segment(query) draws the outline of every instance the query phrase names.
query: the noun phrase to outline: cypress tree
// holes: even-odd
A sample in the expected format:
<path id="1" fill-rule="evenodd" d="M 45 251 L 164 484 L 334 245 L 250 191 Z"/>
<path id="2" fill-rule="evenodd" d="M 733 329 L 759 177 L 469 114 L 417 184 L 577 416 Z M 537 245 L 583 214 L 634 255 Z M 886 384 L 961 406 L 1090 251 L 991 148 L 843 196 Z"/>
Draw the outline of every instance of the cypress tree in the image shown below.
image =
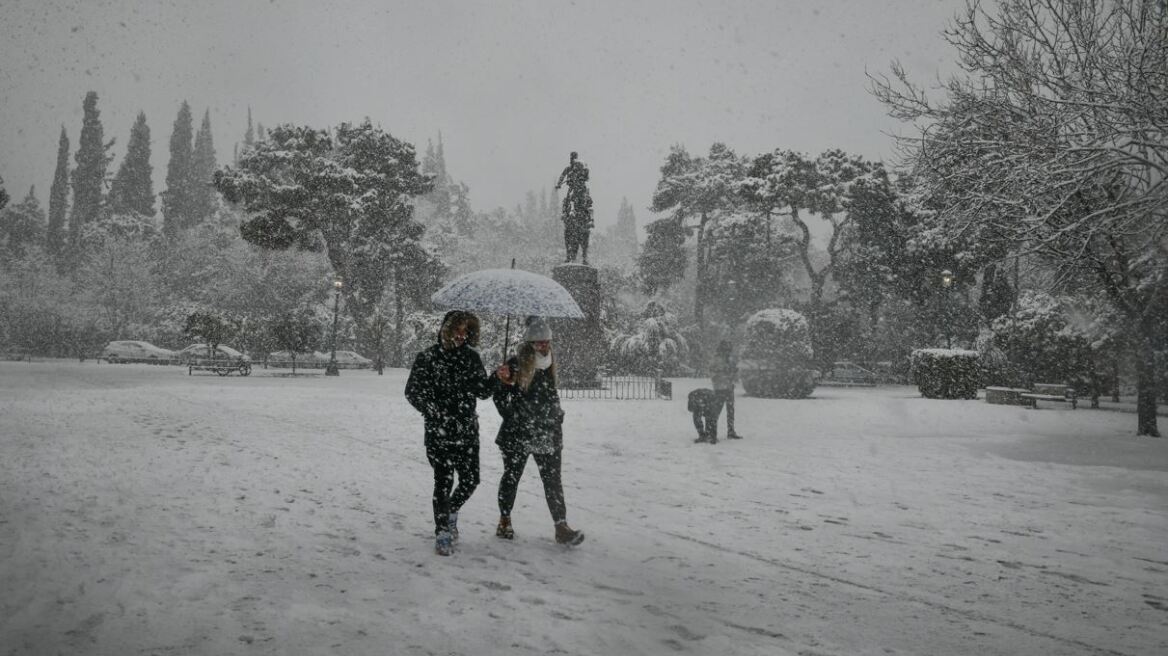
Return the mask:
<path id="1" fill-rule="evenodd" d="M 70 216 L 69 229 L 69 248 L 75 251 L 78 246 L 82 227 L 98 218 L 103 202 L 103 185 L 108 164 L 112 158 L 106 152 L 113 144 L 112 140 L 109 144 L 103 143 L 104 135 L 97 103 L 98 97 L 96 92 L 91 91 L 86 94 L 83 104 L 84 117 L 76 157 L 77 166 L 72 175 L 73 183 L 73 210 Z"/>
<path id="2" fill-rule="evenodd" d="M 247 126 L 244 137 L 244 145 L 247 149 L 255 145 L 255 133 L 253 127 L 251 107 L 249 105 L 247 112 Z"/>
<path id="3" fill-rule="evenodd" d="M 625 248 L 628 255 L 631 259 L 635 260 L 638 254 L 638 240 L 635 213 L 627 198 L 623 198 L 618 213 L 615 232 L 619 243 Z"/>
<path id="4" fill-rule="evenodd" d="M 192 160 L 192 120 L 189 104 L 183 100 L 177 115 L 169 145 L 170 155 L 166 180 L 167 188 L 162 194 L 163 232 L 166 237 L 174 237 L 181 228 L 185 228 L 190 224 L 191 208 L 190 184 Z"/>
<path id="5" fill-rule="evenodd" d="M 120 214 L 133 212 L 152 218 L 155 212 L 152 182 L 152 168 L 149 161 L 150 155 L 150 132 L 144 112 L 140 111 L 131 130 L 126 154 L 113 181 L 110 193 L 110 204 L 113 212 Z"/>
<path id="6" fill-rule="evenodd" d="M 213 213 L 215 206 L 215 192 L 211 185 L 212 179 L 216 166 L 216 160 L 208 108 L 205 112 L 200 129 L 195 137 L 191 168 L 190 191 L 191 197 L 192 225 L 204 221 Z"/>
<path id="7" fill-rule="evenodd" d="M 0 210 L 7 204 L 9 200 L 9 196 L 4 187 L 3 180 L 0 176 Z"/>
<path id="8" fill-rule="evenodd" d="M 49 202 L 48 225 L 46 237 L 46 248 L 50 256 L 55 260 L 59 261 L 65 250 L 65 224 L 68 205 L 69 181 L 69 174 L 68 153 L 70 146 L 65 127 L 62 125 L 60 134 L 57 161 L 54 177 L 50 190 Z"/>

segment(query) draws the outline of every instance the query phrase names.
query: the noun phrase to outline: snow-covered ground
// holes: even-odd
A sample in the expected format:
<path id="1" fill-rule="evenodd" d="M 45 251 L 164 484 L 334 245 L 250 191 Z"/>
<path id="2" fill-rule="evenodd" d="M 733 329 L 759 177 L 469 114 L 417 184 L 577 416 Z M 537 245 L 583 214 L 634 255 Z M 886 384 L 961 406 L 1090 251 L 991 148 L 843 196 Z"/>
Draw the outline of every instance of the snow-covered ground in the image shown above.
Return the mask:
<path id="1" fill-rule="evenodd" d="M 971 401 L 924 400 L 910 387 L 820 390 L 800 402 L 738 397 L 738 426 L 745 440 L 697 446 L 684 395 L 703 380 L 676 380 L 674 401 L 567 401 L 565 476 L 570 522 L 588 535 L 574 551 L 557 546 L 534 465 L 529 465 L 514 514 L 518 539 L 508 543 L 493 536 L 500 460 L 492 439 L 499 419 L 489 402 L 481 403 L 483 484 L 463 511 L 461 550 L 449 559 L 433 554 L 430 503 L 431 475 L 421 445 L 420 419 L 402 399 L 405 371 L 344 371 L 340 378 L 194 375 L 172 366 L 0 362 L 0 654 L 806 654 L 1168 654 L 1168 441 L 1135 437 L 1132 414 L 1065 408 L 1030 410 Z"/>

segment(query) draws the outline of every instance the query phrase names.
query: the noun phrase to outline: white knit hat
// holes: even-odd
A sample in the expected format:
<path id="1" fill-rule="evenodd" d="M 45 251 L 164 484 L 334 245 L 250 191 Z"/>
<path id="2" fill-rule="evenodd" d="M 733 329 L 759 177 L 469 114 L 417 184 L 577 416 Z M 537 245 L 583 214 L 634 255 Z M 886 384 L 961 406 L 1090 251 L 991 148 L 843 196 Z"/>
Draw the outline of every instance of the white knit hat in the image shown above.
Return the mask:
<path id="1" fill-rule="evenodd" d="M 524 336 L 524 340 L 528 342 L 543 341 L 550 341 L 552 338 L 552 332 L 550 327 L 542 317 L 536 316 L 529 316 L 526 320 L 526 330 Z"/>

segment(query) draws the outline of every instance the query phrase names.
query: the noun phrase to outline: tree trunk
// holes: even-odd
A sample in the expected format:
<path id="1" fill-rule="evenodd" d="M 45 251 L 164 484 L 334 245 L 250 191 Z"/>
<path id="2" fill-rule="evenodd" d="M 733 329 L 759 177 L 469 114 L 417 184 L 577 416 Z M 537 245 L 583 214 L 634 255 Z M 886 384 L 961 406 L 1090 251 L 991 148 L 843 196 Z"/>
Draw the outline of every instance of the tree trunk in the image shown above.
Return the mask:
<path id="1" fill-rule="evenodd" d="M 699 334 L 704 336 L 706 331 L 704 312 L 706 297 L 708 259 L 705 252 L 705 229 L 708 219 L 708 213 L 702 212 L 698 226 L 696 246 L 697 251 L 695 296 L 694 307 L 694 316 L 699 329 Z"/>
<path id="2" fill-rule="evenodd" d="M 1154 330 L 1149 322 L 1145 321 L 1141 323 L 1141 334 L 1138 338 L 1136 348 L 1137 408 L 1138 427 L 1137 435 L 1146 435 L 1152 437 L 1160 437 L 1157 425 L 1157 407 L 1154 360 L 1155 352 Z"/>
<path id="3" fill-rule="evenodd" d="M 404 367 L 402 350 L 403 344 L 404 306 L 402 300 L 402 290 L 401 277 L 395 269 L 394 282 L 394 306 L 395 310 L 394 323 L 394 335 L 392 357 L 392 366 L 397 367 Z"/>

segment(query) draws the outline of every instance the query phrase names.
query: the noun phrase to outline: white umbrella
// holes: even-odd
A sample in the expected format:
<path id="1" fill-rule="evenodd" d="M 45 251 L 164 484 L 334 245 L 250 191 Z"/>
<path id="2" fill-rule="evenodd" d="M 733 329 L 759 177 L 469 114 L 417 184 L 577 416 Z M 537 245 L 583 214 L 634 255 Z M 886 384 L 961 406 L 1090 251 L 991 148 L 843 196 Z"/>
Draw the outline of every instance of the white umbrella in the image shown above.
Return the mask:
<path id="1" fill-rule="evenodd" d="M 584 318 L 584 314 L 569 292 L 561 285 L 549 277 L 519 269 L 487 269 L 466 274 L 449 283 L 432 295 L 431 299 L 435 306 L 441 309 L 457 309 L 504 315 L 533 315 L 549 317 Z"/>
<path id="2" fill-rule="evenodd" d="M 511 269 L 487 269 L 466 274 L 449 283 L 430 297 L 436 307 L 449 310 L 468 310 L 508 316 L 503 352 L 506 359 L 509 348 L 510 315 L 576 318 L 585 318 L 585 315 L 571 295 L 563 286 L 549 277 L 527 271 L 514 269 L 514 260 Z"/>

